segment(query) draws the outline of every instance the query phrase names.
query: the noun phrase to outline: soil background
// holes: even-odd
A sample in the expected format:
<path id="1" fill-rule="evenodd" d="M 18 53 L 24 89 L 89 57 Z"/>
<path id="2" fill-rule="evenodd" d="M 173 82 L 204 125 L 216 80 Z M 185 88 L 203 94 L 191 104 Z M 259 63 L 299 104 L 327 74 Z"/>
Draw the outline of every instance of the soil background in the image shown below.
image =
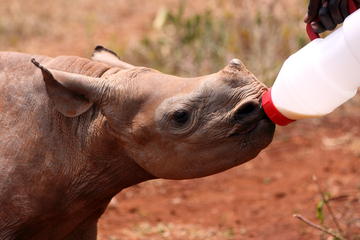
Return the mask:
<path id="1" fill-rule="evenodd" d="M 321 223 L 316 217 L 316 207 L 321 199 L 318 185 L 334 199 L 331 203 L 334 213 L 342 228 L 348 235 L 348 239 L 360 239 L 360 94 L 330 115 L 321 119 L 298 121 L 286 127 L 277 128 L 273 143 L 254 160 L 219 174 L 199 179 L 178 181 L 160 180 L 149 181 L 126 189 L 116 196 L 100 220 L 98 234 L 99 240 L 158 240 L 162 239 L 183 240 L 224 240 L 228 239 L 291 240 L 327 239 L 323 234 L 294 218 L 292 214 L 300 214 L 317 224 Z M 118 53 L 139 43 L 143 36 L 151 32 L 153 20 L 161 8 L 175 9 L 178 1 L 172 0 L 156 0 L 148 1 L 132 0 L 104 1 L 86 0 L 63 1 L 59 0 L 48 1 L 32 0 L 0 0 L 0 51 L 18 51 L 52 56 L 63 55 L 74 55 L 89 57 L 95 45 L 100 44 L 114 48 Z M 303 29 L 303 24 L 300 18 L 304 15 L 306 7 L 305 1 L 299 0 L 279 1 L 264 0 L 260 1 L 241 1 L 246 4 L 247 13 L 239 6 L 236 11 L 243 15 L 256 15 L 256 9 L 270 3 L 275 7 L 273 11 L 278 12 L 276 6 L 281 5 L 283 19 L 281 23 L 285 26 L 290 15 L 301 15 L 293 24 L 291 29 Z M 185 13 L 190 15 L 195 12 L 206 9 L 210 4 L 226 5 L 237 1 L 194 0 L 187 1 L 188 7 Z M 266 46 L 256 53 L 252 66 L 256 65 L 257 60 L 261 65 L 264 59 L 281 62 L 286 59 L 264 56 Z M 336 228 L 328 212 L 324 209 L 325 225 L 330 228 Z M 291 32 L 284 30 L 284 36 L 291 39 L 296 37 L 303 42 L 304 32 L 301 30 L 301 38 Z M 255 68 L 255 75 L 262 75 Z M 271 39 L 272 35 L 268 34 L 265 39 Z M 317 177 L 317 182 L 313 181 L 313 176 Z"/>

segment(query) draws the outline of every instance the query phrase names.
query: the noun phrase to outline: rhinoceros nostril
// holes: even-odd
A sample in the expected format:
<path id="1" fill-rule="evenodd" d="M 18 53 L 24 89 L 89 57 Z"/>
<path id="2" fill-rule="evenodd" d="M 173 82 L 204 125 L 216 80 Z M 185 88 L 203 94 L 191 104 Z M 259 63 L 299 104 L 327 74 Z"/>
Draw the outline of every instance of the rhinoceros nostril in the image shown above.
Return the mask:
<path id="1" fill-rule="evenodd" d="M 234 115 L 235 120 L 238 121 L 242 120 L 242 119 L 250 114 L 251 114 L 255 112 L 260 108 L 259 104 L 253 101 L 245 103 L 239 107 L 236 111 Z"/>

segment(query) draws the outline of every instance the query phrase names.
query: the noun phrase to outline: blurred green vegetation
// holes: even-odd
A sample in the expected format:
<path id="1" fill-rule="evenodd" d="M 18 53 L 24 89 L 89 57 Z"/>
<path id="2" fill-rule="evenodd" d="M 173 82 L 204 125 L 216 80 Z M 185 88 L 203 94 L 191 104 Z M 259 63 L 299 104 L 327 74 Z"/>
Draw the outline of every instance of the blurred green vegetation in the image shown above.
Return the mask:
<path id="1" fill-rule="evenodd" d="M 206 10 L 205 12 L 189 16 L 185 16 L 185 4 L 180 4 L 179 8 L 174 11 L 169 11 L 164 8 L 160 9 L 153 23 L 155 35 L 145 36 L 140 43 L 140 45 L 131 51 L 130 55 L 136 54 L 137 62 L 141 62 L 152 67 L 168 73 L 188 75 L 197 75 L 219 69 L 223 66 L 227 54 L 227 50 L 230 34 L 224 18 L 216 19 L 211 10 Z"/>
<path id="2" fill-rule="evenodd" d="M 88 57 L 94 45 L 101 44 L 117 52 L 123 59 L 136 65 L 142 65 L 155 68 L 166 73 L 187 76 L 193 76 L 212 73 L 224 67 L 231 58 L 240 58 L 259 79 L 269 84 L 273 81 L 283 61 L 292 53 L 307 43 L 302 19 L 305 12 L 305 0 L 278 1 L 274 0 L 245 1 L 229 0 L 188 1 L 184 0 L 156 0 L 154 2 L 132 1 L 132 5 L 125 1 L 116 2 L 109 0 L 105 0 L 99 5 L 93 0 L 85 0 L 43 2 L 39 0 L 5 0 L 0 6 L 0 50 L 8 50 L 44 54 L 52 56 L 61 55 L 80 55 Z"/>
<path id="3" fill-rule="evenodd" d="M 141 65 L 145 65 L 167 73 L 188 76 L 207 74 L 217 71 L 226 65 L 229 60 L 235 57 L 240 58 L 259 79 L 268 84 L 272 83 L 284 60 L 292 53 L 306 44 L 307 40 L 303 29 L 301 15 L 291 14 L 274 14 L 276 6 L 273 2 L 252 11 L 245 6 L 239 6 L 244 8 L 238 15 L 235 9 L 216 5 L 198 13 L 186 14 L 187 8 L 186 1 L 180 1 L 178 7 L 172 10 L 165 8 L 159 9 L 153 22 L 153 29 L 142 39 L 138 45 L 124 53 L 124 58 Z"/>

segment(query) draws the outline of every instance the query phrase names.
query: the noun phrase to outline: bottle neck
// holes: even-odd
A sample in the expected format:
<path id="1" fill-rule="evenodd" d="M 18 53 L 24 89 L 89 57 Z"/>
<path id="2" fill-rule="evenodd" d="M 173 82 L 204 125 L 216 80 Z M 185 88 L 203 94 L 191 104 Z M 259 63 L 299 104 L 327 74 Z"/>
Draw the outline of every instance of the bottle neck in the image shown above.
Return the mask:
<path id="1" fill-rule="evenodd" d="M 295 121 L 284 116 L 275 106 L 272 100 L 271 93 L 271 88 L 270 88 L 263 94 L 262 99 L 262 106 L 264 110 L 264 111 L 270 120 L 274 123 L 281 126 L 285 126 Z"/>

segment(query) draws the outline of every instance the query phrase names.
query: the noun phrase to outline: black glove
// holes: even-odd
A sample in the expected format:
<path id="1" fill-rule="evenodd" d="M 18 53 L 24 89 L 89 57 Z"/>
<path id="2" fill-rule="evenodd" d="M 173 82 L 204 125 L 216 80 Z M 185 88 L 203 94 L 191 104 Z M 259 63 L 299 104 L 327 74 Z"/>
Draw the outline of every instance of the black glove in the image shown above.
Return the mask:
<path id="1" fill-rule="evenodd" d="M 310 0 L 308 8 L 308 12 L 304 20 L 307 23 L 311 23 L 313 30 L 317 33 L 321 33 L 327 30 L 334 30 L 338 24 L 342 23 L 349 14 L 348 9 L 348 0 Z M 360 0 L 353 0 L 359 8 L 360 6 Z"/>

